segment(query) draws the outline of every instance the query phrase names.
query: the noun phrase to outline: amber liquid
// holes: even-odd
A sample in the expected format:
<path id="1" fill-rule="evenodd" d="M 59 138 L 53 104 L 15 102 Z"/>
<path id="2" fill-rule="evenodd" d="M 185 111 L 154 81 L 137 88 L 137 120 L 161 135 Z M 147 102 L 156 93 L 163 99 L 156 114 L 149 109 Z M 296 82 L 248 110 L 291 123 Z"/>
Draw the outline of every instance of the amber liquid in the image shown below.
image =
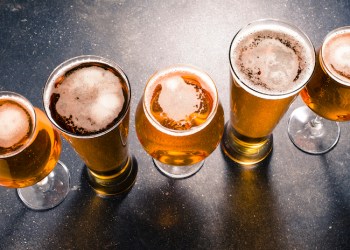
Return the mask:
<path id="1" fill-rule="evenodd" d="M 223 108 L 219 102 L 214 118 L 204 127 L 197 131 L 196 127 L 204 124 L 213 108 L 213 99 L 210 93 L 206 91 L 197 85 L 195 89 L 201 89 L 200 97 L 202 100 L 201 104 L 196 111 L 186 117 L 182 114 L 178 115 L 185 118 L 180 120 L 175 120 L 170 118 L 163 114 L 162 109 L 158 102 L 158 97 L 161 90 L 157 86 L 154 92 L 150 106 L 150 115 L 154 116 L 151 118 L 145 114 L 144 105 L 144 98 L 141 99 L 136 110 L 136 130 L 139 140 L 146 151 L 154 158 L 165 164 L 180 166 L 184 166 L 197 163 L 205 159 L 216 148 L 220 141 L 224 127 L 224 119 Z M 186 78 L 186 84 L 196 85 L 195 79 Z M 174 104 L 173 109 L 177 112 L 181 112 Z M 196 130 L 192 133 L 188 133 L 192 129 Z M 149 119 L 153 119 L 152 123 Z"/>
<path id="2" fill-rule="evenodd" d="M 59 135 L 53 128 L 50 122 L 42 111 L 35 107 L 36 119 L 36 127 L 31 139 L 30 137 L 31 143 L 24 150 L 13 156 L 7 157 L 2 157 L 0 154 L 0 185 L 5 187 L 16 188 L 29 186 L 33 185 L 41 180 L 49 174 L 55 166 L 57 161 L 58 161 L 61 150 L 61 143 Z"/>
<path id="3" fill-rule="evenodd" d="M 238 138 L 246 142 L 259 143 L 264 140 L 269 136 L 289 107 L 296 95 L 280 99 L 265 99 L 252 95 L 237 84 L 231 75 L 231 98 L 230 103 L 231 107 L 230 112 L 231 117 L 230 121 L 232 126 L 236 132 Z"/>
<path id="4" fill-rule="evenodd" d="M 350 120 L 350 87 L 340 83 L 331 78 L 325 70 L 320 63 L 321 58 L 320 55 L 320 49 L 317 54 L 318 58 L 314 74 L 309 82 L 306 86 L 300 93 L 303 100 L 307 106 L 320 116 L 330 120 L 337 121 L 346 121 Z"/>
<path id="5" fill-rule="evenodd" d="M 110 179 L 115 177 L 120 174 L 123 169 L 127 167 L 127 163 L 129 160 L 128 139 L 129 125 L 129 111 L 128 111 L 122 122 L 115 128 L 111 131 L 107 133 L 93 138 L 75 137 L 65 133 L 62 134 L 66 140 L 70 142 L 74 149 L 84 161 L 87 166 L 97 178 L 104 179 Z"/>

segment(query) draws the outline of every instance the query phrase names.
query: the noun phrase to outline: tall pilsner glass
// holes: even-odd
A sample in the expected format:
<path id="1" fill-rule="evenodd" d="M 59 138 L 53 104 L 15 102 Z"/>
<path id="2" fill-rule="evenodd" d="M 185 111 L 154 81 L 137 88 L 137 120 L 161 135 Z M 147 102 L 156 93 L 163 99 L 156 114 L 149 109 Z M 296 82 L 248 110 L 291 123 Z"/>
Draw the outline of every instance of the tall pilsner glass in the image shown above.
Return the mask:
<path id="1" fill-rule="evenodd" d="M 98 56 L 87 56 L 74 57 L 66 61 L 57 67 L 52 73 L 46 83 L 43 96 L 45 110 L 50 120 L 61 132 L 64 137 L 72 146 L 88 167 L 88 174 L 90 184 L 99 196 L 107 197 L 120 194 L 130 190 L 136 180 L 137 170 L 137 165 L 133 163 L 128 147 L 129 118 L 131 93 L 128 79 L 120 67 L 112 61 Z"/>
<path id="2" fill-rule="evenodd" d="M 315 53 L 313 45 L 307 36 L 298 28 L 282 21 L 266 19 L 250 23 L 236 34 L 232 41 L 229 54 L 231 74 L 230 109 L 230 121 L 226 123 L 225 130 L 221 145 L 225 154 L 234 161 L 245 166 L 253 166 L 267 157 L 273 148 L 272 132 L 299 92 L 309 80 L 313 72 L 315 63 Z"/>

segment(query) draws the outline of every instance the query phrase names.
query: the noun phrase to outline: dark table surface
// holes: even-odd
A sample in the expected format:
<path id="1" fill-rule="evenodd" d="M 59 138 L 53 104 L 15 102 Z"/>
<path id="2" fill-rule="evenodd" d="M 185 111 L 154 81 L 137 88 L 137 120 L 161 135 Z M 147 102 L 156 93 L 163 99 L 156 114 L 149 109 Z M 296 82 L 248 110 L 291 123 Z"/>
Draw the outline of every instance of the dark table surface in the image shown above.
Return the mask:
<path id="1" fill-rule="evenodd" d="M 207 159 L 205 165 L 199 173 L 189 179 L 174 181 L 162 176 L 154 167 L 150 158 L 143 150 L 135 135 L 134 113 L 147 79 L 156 70 L 176 63 L 187 63 L 195 65 L 207 72 L 216 82 L 227 120 L 229 112 L 229 71 L 228 52 L 230 41 L 239 28 L 254 20 L 264 18 L 278 18 L 295 24 L 307 33 L 315 46 L 319 47 L 324 36 L 334 28 L 350 24 L 350 4 L 348 0 L 303 0 L 209 1 L 205 0 L 191 1 L 180 0 L 174 1 L 81 0 L 33 1 L 1 0 L 0 5 L 0 90 L 15 91 L 27 97 L 35 106 L 42 107 L 42 89 L 51 71 L 64 60 L 83 54 L 94 54 L 109 58 L 119 63 L 128 76 L 132 87 L 130 150 L 137 160 L 139 169 L 137 180 L 132 190 L 123 198 L 103 199 L 95 195 L 89 186 L 83 171 L 84 165 L 69 145 L 64 141 L 61 159 L 69 168 L 71 175 L 71 190 L 64 202 L 54 209 L 40 212 L 27 209 L 19 199 L 14 189 L 0 188 L 0 249 L 7 249 L 161 249 L 350 249 L 350 128 L 348 123 L 341 123 L 341 137 L 337 146 L 329 153 L 319 156 L 308 155 L 295 148 L 288 137 L 286 129 L 289 115 L 294 108 L 304 105 L 299 97 L 274 131 L 274 150 L 268 163 L 253 170 L 244 170 L 227 161 L 219 148 Z"/>

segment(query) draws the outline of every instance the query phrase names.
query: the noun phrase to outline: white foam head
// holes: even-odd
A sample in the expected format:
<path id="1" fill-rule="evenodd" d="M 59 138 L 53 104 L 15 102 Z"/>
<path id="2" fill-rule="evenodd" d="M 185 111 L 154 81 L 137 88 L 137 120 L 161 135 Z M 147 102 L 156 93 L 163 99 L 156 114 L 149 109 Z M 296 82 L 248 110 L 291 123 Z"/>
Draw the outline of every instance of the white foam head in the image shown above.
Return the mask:
<path id="1" fill-rule="evenodd" d="M 198 97 L 198 94 L 194 87 L 194 86 L 189 85 L 179 76 L 173 76 L 166 79 L 160 83 L 163 90 L 160 94 L 159 99 L 159 103 L 162 108 L 164 113 L 166 113 L 168 117 L 176 121 L 180 121 L 193 113 L 197 110 L 200 105 L 201 101 Z M 174 107 L 174 103 L 176 103 L 176 108 Z"/>
<path id="2" fill-rule="evenodd" d="M 213 119 L 218 103 L 218 94 L 215 84 L 208 74 L 195 67 L 188 65 L 175 65 L 168 68 L 163 69 L 155 73 L 149 80 L 145 89 L 143 105 L 150 122 L 160 130 L 168 134 L 172 134 L 178 136 L 183 136 L 194 133 L 203 127 Z M 186 83 L 187 79 L 189 81 L 193 80 L 200 84 L 200 88 L 208 91 L 213 99 L 213 105 L 209 115 L 203 124 L 198 126 L 194 126 L 187 130 L 177 130 L 175 132 L 162 126 L 152 114 L 150 105 L 156 89 L 159 85 L 163 88 L 159 95 L 158 102 L 162 110 L 166 117 L 180 123 L 185 123 L 194 112 L 202 111 L 203 107 L 203 100 L 202 91 L 191 84 Z"/>
<path id="3" fill-rule="evenodd" d="M 0 147 L 5 148 L 9 148 L 15 145 L 25 138 L 30 132 L 31 125 L 29 120 L 28 113 L 26 113 L 25 109 L 18 104 L 11 102 L 4 102 L 0 107 Z M 0 101 L 4 101 L 4 99 L 8 99 L 14 101 L 14 98 L 7 97 L 5 98 L 0 98 Z"/>
<path id="4" fill-rule="evenodd" d="M 350 27 L 344 27 L 330 34 L 325 40 L 322 47 L 322 53 L 323 61 L 328 70 L 329 70 L 339 79 L 350 85 Z"/>
<path id="5" fill-rule="evenodd" d="M 114 121 L 122 110 L 125 101 L 124 98 L 121 80 L 112 72 L 96 66 L 91 66 L 76 70 L 67 77 L 63 82 L 53 89 L 53 93 L 59 94 L 60 98 L 56 104 L 56 111 L 60 116 L 71 119 L 75 126 L 82 128 L 89 132 L 93 132 L 101 130 L 105 128 Z"/>
<path id="6" fill-rule="evenodd" d="M 288 27 L 287 24 L 269 21 L 249 25 L 240 31 L 231 44 L 230 57 L 232 68 L 237 77 L 247 86 L 252 89 L 263 94 L 272 95 L 281 95 L 290 93 L 299 89 L 304 85 L 312 74 L 315 63 L 315 55 L 313 47 L 310 41 L 304 37 L 302 33 Z"/>

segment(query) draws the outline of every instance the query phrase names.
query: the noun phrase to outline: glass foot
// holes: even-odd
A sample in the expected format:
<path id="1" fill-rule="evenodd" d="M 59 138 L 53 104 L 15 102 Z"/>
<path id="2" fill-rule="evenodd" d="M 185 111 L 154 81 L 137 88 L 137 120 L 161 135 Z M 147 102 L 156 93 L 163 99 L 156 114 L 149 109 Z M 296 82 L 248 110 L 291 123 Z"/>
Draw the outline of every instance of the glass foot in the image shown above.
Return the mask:
<path id="1" fill-rule="evenodd" d="M 269 156 L 272 151 L 273 145 L 273 136 L 272 134 L 263 139 L 258 139 L 260 140 L 249 138 L 243 139 L 239 139 L 239 137 L 244 138 L 243 136 L 238 136 L 238 133 L 234 131 L 234 130 L 228 121 L 225 126 L 223 137 L 221 141 L 221 148 L 225 155 L 233 161 L 237 163 L 241 166 L 245 168 L 251 168 L 256 167 L 258 163 L 262 162 L 264 160 Z"/>
<path id="2" fill-rule="evenodd" d="M 307 153 L 312 154 L 322 154 L 327 152 L 331 150 L 337 143 L 339 139 L 340 133 L 340 128 L 338 122 L 336 122 L 320 118 L 307 107 L 303 106 L 294 110 L 291 115 L 289 119 L 288 126 L 288 133 L 289 137 L 295 146 L 301 150 Z"/>
<path id="3" fill-rule="evenodd" d="M 35 185 L 23 188 L 18 188 L 17 192 L 20 198 L 24 203 L 25 205 L 34 210 L 45 210 L 50 209 L 60 204 L 64 200 L 68 193 L 70 189 L 70 176 L 69 172 L 67 168 L 62 162 L 58 161 L 55 167 L 51 173 L 41 181 L 36 184 Z"/>
<path id="4" fill-rule="evenodd" d="M 118 172 L 111 176 L 102 176 L 92 172 L 91 170 L 87 169 L 89 184 L 93 188 L 97 195 L 103 198 L 113 197 L 125 194 L 129 192 L 135 183 L 138 171 L 138 165 L 136 159 L 133 157 L 128 157 L 127 161 L 123 167 L 122 170 L 118 170 Z"/>
<path id="5" fill-rule="evenodd" d="M 204 160 L 199 162 L 195 164 L 184 166 L 178 166 L 165 164 L 155 159 L 153 159 L 153 161 L 157 169 L 164 175 L 170 178 L 177 179 L 182 179 L 190 177 L 197 173 L 202 167 L 204 163 Z"/>

